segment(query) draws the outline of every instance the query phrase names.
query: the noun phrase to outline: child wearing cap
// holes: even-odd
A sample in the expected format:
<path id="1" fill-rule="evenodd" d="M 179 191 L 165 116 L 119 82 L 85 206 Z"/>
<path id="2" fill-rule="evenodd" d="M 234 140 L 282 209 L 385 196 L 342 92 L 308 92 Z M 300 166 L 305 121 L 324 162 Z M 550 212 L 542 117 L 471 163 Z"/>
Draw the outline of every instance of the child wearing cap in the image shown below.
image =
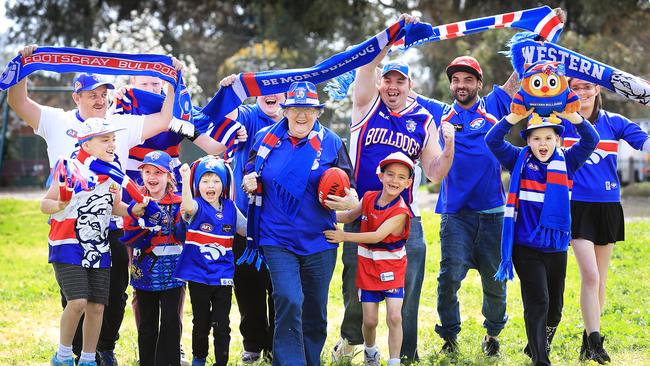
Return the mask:
<path id="1" fill-rule="evenodd" d="M 351 210 L 337 213 L 337 222 L 349 223 L 361 216 L 360 233 L 346 232 L 338 228 L 324 231 L 327 240 L 332 243 L 347 242 L 358 242 L 358 263 L 356 281 L 363 313 L 363 323 L 362 328 L 365 347 L 364 357 L 366 365 L 379 365 L 380 357 L 376 344 L 376 332 L 379 302 L 386 299 L 389 354 L 388 366 L 400 365 L 400 350 L 402 342 L 402 325 L 401 312 L 404 295 L 404 284 L 407 265 L 406 251 L 404 246 L 409 235 L 411 211 L 401 196 L 402 191 L 412 184 L 414 165 L 412 160 L 400 151 L 389 155 L 380 162 L 377 168 L 377 173 L 383 186 L 381 191 L 367 191 L 358 205 Z"/>
<path id="2" fill-rule="evenodd" d="M 147 201 L 127 207 L 121 200 L 121 184 L 110 170 L 120 169 L 115 163 L 115 132 L 119 130 L 102 118 L 89 118 L 80 130 L 77 136 L 80 149 L 75 159 L 62 159 L 53 171 L 62 185 L 52 184 L 41 204 L 41 212 L 50 214 L 51 224 L 48 237 L 49 251 L 49 262 L 53 264 L 55 275 L 67 302 L 61 318 L 60 342 L 51 364 L 57 366 L 66 365 L 73 366 L 72 341 L 81 315 L 85 313 L 83 347 L 78 365 L 96 365 L 95 358 L 96 347 L 101 327 L 104 308 L 108 303 L 111 256 L 107 235 L 111 215 L 127 216 L 131 214 L 142 215 Z"/>
<path id="3" fill-rule="evenodd" d="M 582 139 L 569 149 L 562 149 L 560 136 L 564 129 L 561 124 L 555 124 L 546 119 L 530 119 L 527 127 L 521 134 L 529 146 L 520 149 L 503 140 L 510 128 L 522 119 L 531 114 L 532 109 L 524 116 L 511 113 L 494 126 L 485 137 L 486 144 L 503 166 L 512 173 L 504 218 L 501 248 L 501 262 L 495 277 L 498 281 L 514 278 L 513 265 L 520 279 L 525 322 L 528 344 L 524 352 L 531 357 L 535 365 L 550 365 L 549 355 L 551 343 L 561 318 L 567 261 L 567 248 L 571 237 L 570 192 L 573 174 L 587 159 L 594 150 L 599 140 L 598 134 L 592 126 L 577 113 L 559 113 L 558 116 L 574 124 Z"/>
<path id="4" fill-rule="evenodd" d="M 176 227 L 180 220 L 180 211 L 181 197 L 175 194 L 175 181 L 172 171 L 172 159 L 166 152 L 157 150 L 147 153 L 139 167 L 144 185 L 141 192 L 158 203 L 162 211 L 161 225 L 154 229 L 142 229 L 136 218 L 128 217 L 124 220 L 124 236 L 120 239 L 126 244 L 133 248 L 131 261 L 130 282 L 135 291 L 140 318 L 138 329 L 139 361 L 141 366 L 162 364 L 169 365 L 178 364 L 180 358 L 181 316 L 178 311 L 184 290 L 185 283 L 175 277 L 175 271 L 182 249 L 182 239 L 176 233 Z"/>
<path id="5" fill-rule="evenodd" d="M 211 327 L 213 330 L 215 361 L 214 365 L 221 366 L 227 365 L 229 354 L 230 331 L 229 322 L 234 271 L 234 258 L 232 250 L 235 231 L 242 236 L 246 236 L 246 221 L 236 207 L 230 196 L 232 189 L 232 173 L 223 160 L 213 156 L 206 156 L 193 163 L 191 168 L 185 163 L 180 169 L 182 180 L 182 204 L 183 218 L 187 225 L 185 245 L 176 272 L 176 277 L 188 281 L 193 314 L 192 346 L 193 356 L 192 366 L 201 366 L 205 365 L 209 349 L 208 339 Z"/>

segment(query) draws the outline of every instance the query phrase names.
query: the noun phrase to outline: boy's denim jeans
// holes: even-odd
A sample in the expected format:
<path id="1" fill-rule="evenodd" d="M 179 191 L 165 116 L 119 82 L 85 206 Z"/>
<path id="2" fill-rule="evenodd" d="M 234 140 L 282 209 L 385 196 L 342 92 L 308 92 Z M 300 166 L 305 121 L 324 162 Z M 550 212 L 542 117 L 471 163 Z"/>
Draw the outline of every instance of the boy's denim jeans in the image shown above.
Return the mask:
<path id="1" fill-rule="evenodd" d="M 483 300 L 482 313 L 486 319 L 483 324 L 490 336 L 497 336 L 504 327 L 507 321 L 506 306 L 506 287 L 505 282 L 495 281 L 493 277 L 497 270 L 500 262 L 501 235 L 503 218 L 503 213 L 489 214 L 470 211 L 461 211 L 454 214 L 442 214 L 440 231 L 441 247 L 440 271 L 438 277 L 438 297 L 437 308 L 441 324 L 436 324 L 435 331 L 443 338 L 455 338 L 461 329 L 461 322 L 459 305 L 457 293 L 470 267 L 476 269 L 480 272 L 483 291 Z"/>
<path id="2" fill-rule="evenodd" d="M 286 365 L 290 366 L 303 365 L 320 365 L 320 355 L 327 336 L 327 307 L 329 286 L 336 263 L 336 248 L 305 256 L 298 255 L 285 248 L 273 246 L 264 246 L 263 249 L 272 283 L 276 316 L 275 321 L 275 330 L 273 342 L 273 366 Z"/>

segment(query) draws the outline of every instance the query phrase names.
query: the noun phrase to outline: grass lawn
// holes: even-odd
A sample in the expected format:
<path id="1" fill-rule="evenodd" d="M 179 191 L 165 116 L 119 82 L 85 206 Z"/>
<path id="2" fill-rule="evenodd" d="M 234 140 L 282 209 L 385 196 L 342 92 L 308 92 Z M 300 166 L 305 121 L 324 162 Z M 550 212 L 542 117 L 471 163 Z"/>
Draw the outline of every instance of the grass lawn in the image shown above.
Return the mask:
<path id="1" fill-rule="evenodd" d="M 37 201 L 0 199 L 0 279 L 0 365 L 47 365 L 58 341 L 58 326 L 61 309 L 58 289 L 51 266 L 47 262 L 47 231 L 46 216 L 40 213 Z M 419 347 L 423 365 L 451 364 L 476 365 L 494 364 L 511 365 L 528 364 L 528 360 L 521 351 L 526 342 L 518 280 L 510 282 L 508 292 L 508 310 L 510 321 L 501 335 L 502 357 L 492 361 L 482 356 L 480 345 L 483 334 L 481 309 L 482 297 L 479 277 L 475 271 L 470 271 L 460 291 L 460 298 L 463 329 L 460 335 L 461 354 L 455 359 L 450 359 L 437 353 L 443 343 L 434 332 L 434 326 L 438 320 L 436 310 L 436 279 L 440 254 L 438 236 L 439 216 L 424 210 L 423 220 L 428 246 L 426 273 L 420 308 Z M 605 346 L 612 357 L 614 365 L 650 365 L 650 333 L 647 328 L 650 321 L 650 268 L 647 264 L 650 259 L 650 220 L 635 220 L 626 223 L 627 241 L 615 248 L 609 275 L 607 305 L 602 318 L 603 334 L 607 337 Z M 569 255 L 563 318 L 553 344 L 552 363 L 560 365 L 578 365 L 578 351 L 581 341 L 582 323 L 579 306 L 579 272 L 573 256 Z M 339 260 L 330 288 L 328 337 L 323 358 L 329 365 L 329 352 L 338 339 L 343 310 L 341 291 L 341 264 Z M 127 305 L 126 314 L 116 352 L 121 365 L 137 365 L 137 336 L 131 307 Z M 231 360 L 235 365 L 242 350 L 237 308 L 234 303 L 231 315 L 232 338 L 231 345 Z M 187 353 L 191 352 L 191 308 L 188 295 L 186 302 L 182 343 Z M 387 355 L 387 329 L 384 323 L 378 330 L 378 342 L 385 360 Z M 354 359 L 353 364 L 362 364 L 363 360 L 361 354 Z"/>

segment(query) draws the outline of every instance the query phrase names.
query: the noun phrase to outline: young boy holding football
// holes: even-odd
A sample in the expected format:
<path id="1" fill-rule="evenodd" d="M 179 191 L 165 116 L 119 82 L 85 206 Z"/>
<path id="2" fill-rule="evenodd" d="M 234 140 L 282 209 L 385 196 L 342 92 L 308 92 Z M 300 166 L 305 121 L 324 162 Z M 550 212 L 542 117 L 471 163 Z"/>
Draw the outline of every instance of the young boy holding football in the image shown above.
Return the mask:
<path id="1" fill-rule="evenodd" d="M 402 341 L 402 325 L 401 310 L 404 294 L 404 282 L 407 264 L 406 253 L 404 245 L 409 235 L 410 211 L 400 194 L 412 184 L 414 165 L 412 160 L 400 151 L 389 155 L 379 163 L 377 173 L 383 186 L 382 191 L 367 191 L 358 206 L 351 210 L 337 213 L 337 222 L 349 223 L 361 216 L 361 229 L 359 233 L 349 233 L 340 229 L 324 231 L 328 242 L 336 243 L 345 241 L 358 243 L 358 256 L 357 285 L 363 312 L 364 365 L 379 365 L 380 357 L 375 340 L 378 321 L 378 305 L 382 300 L 386 299 L 389 352 L 388 366 L 400 365 L 399 355 Z"/>

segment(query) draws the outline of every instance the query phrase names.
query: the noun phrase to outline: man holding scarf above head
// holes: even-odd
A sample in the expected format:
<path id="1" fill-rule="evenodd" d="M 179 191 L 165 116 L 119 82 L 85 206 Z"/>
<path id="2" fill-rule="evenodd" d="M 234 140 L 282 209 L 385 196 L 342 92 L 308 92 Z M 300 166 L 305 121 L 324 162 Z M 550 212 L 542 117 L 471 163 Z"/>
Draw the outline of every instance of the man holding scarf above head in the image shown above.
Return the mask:
<path id="1" fill-rule="evenodd" d="M 116 156 L 124 172 L 129 148 L 139 144 L 144 140 L 166 130 L 172 118 L 172 108 L 174 101 L 174 93 L 168 94 L 160 112 L 143 116 L 117 115 L 107 115 L 108 101 L 108 89 L 115 89 L 112 84 L 101 79 L 95 74 L 79 74 L 74 78 L 72 98 L 78 109 L 68 111 L 38 104 L 28 96 L 26 77 L 8 90 L 8 104 L 34 131 L 46 140 L 49 162 L 52 169 L 60 157 L 70 157 L 75 150 L 77 133 L 85 120 L 92 117 L 105 118 L 110 123 L 123 130 L 116 132 Z M 116 365 L 114 350 L 124 313 L 127 295 L 125 291 L 128 285 L 128 259 L 125 247 L 119 240 L 123 232 L 112 221 L 109 236 L 111 252 L 111 273 L 109 293 L 109 303 L 104 312 L 104 319 L 97 348 L 100 358 L 104 365 Z M 31 56 L 38 46 L 30 44 L 19 51 L 23 58 Z M 73 344 L 81 346 L 81 332 L 79 328 Z M 173 63 L 177 71 L 182 69 L 182 64 L 174 58 Z M 75 353 L 80 355 L 80 348 L 75 347 Z"/>
<path id="2" fill-rule="evenodd" d="M 410 221 L 410 236 L 405 246 L 408 260 L 402 312 L 404 334 L 400 355 L 410 360 L 417 360 L 417 324 L 420 295 L 423 280 L 426 249 L 420 215 L 415 197 L 422 168 L 429 179 L 438 182 L 447 174 L 453 158 L 454 146 L 454 128 L 448 123 L 441 124 L 441 133 L 446 147 L 442 150 L 438 141 L 438 130 L 430 114 L 414 100 L 408 98 L 412 84 L 409 66 L 402 62 L 390 62 L 384 65 L 378 85 L 376 69 L 389 51 L 387 47 L 373 61 L 357 70 L 353 98 L 350 151 L 355 167 L 354 174 L 360 196 L 367 191 L 381 190 L 381 184 L 375 172 L 379 162 L 389 154 L 400 151 L 421 164 L 416 167 L 414 184 L 401 194 L 415 216 Z M 345 312 L 341 330 L 341 338 L 334 349 L 332 358 L 336 361 L 354 356 L 354 346 L 362 343 L 362 312 L 356 289 L 357 244 L 345 242 L 343 256 L 343 292 Z M 358 233 L 360 225 L 359 221 L 345 226 L 345 231 Z M 403 14 L 400 18 L 408 23 L 417 22 L 418 18 Z M 376 351 L 375 345 L 365 345 L 370 358 Z"/>
<path id="3" fill-rule="evenodd" d="M 273 339 L 273 365 L 320 365 L 320 355 L 327 336 L 327 306 L 329 285 L 336 262 L 336 245 L 327 242 L 322 230 L 334 229 L 336 220 L 334 210 L 347 210 L 359 204 L 355 189 L 347 190 L 346 196 L 325 200 L 326 208 L 319 202 L 318 187 L 321 176 L 331 167 L 339 167 L 351 177 L 352 168 L 345 146 L 340 138 L 317 120 L 325 104 L 319 104 L 316 86 L 309 82 L 294 82 L 290 87 L 283 108 L 283 119 L 257 133 L 246 169 L 248 173 L 243 179 L 244 190 L 253 196 L 248 207 L 248 234 L 253 246 L 261 249 L 272 281 L 275 310 L 275 331 Z"/>

